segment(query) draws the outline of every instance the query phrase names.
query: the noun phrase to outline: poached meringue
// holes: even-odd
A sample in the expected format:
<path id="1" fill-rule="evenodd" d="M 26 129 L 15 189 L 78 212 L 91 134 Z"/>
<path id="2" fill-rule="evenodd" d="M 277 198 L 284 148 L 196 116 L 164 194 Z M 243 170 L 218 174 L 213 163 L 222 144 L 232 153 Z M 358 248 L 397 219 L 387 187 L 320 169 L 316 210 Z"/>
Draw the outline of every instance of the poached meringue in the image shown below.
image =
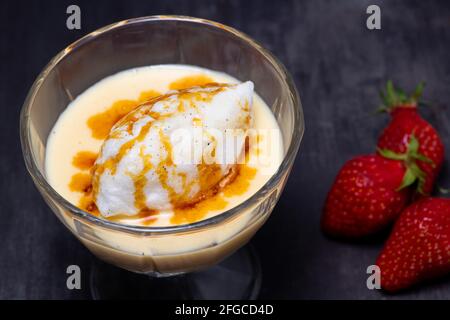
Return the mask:
<path id="1" fill-rule="evenodd" d="M 208 196 L 211 192 L 215 192 L 232 177 L 236 164 L 242 159 L 245 146 L 246 131 L 252 126 L 253 116 L 253 83 L 249 81 L 241 84 L 213 84 L 176 91 L 170 91 L 143 104 L 122 118 L 111 130 L 103 145 L 93 168 L 93 195 L 99 212 L 106 217 L 120 215 L 131 216 L 146 211 L 168 210 L 190 205 Z"/>

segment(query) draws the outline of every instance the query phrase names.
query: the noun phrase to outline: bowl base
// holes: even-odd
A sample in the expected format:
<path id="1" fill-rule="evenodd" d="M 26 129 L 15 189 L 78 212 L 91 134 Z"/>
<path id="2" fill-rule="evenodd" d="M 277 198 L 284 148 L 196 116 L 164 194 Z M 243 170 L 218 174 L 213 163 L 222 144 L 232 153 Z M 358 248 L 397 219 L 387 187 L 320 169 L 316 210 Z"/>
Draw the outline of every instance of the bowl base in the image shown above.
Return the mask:
<path id="1" fill-rule="evenodd" d="M 182 299 L 189 300 L 215 299 L 224 300 L 256 299 L 259 293 L 262 275 L 259 259 L 254 249 L 247 245 L 220 263 L 203 271 L 177 275 L 169 277 L 156 277 L 135 273 L 107 264 L 96 259 L 91 269 L 90 284 L 91 295 L 94 300 L 115 299 L 176 300 Z"/>

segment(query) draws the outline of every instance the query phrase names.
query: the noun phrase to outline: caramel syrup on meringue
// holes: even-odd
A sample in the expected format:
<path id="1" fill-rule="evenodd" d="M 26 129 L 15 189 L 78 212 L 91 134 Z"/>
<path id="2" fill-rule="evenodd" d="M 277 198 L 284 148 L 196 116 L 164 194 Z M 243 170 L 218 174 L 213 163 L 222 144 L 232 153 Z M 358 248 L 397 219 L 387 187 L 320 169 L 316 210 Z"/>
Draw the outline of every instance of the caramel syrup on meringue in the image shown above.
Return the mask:
<path id="1" fill-rule="evenodd" d="M 157 97 L 162 94 L 154 90 L 149 90 L 141 93 L 137 100 L 120 100 L 115 102 L 107 109 L 103 112 L 92 116 L 88 119 L 87 124 L 91 131 L 94 138 L 103 140 L 107 138 L 112 127 L 121 119 L 127 114 L 143 103 L 153 98 Z"/>

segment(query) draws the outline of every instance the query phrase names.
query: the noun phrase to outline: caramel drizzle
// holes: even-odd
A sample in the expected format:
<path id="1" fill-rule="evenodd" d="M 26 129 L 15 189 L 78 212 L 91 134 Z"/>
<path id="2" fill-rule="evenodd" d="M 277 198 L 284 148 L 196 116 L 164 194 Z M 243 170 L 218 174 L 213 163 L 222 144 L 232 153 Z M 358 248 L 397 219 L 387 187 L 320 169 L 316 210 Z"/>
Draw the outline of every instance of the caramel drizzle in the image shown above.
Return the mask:
<path id="1" fill-rule="evenodd" d="M 200 198 L 199 201 L 181 208 L 175 208 L 173 217 L 171 219 L 171 223 L 176 224 L 192 223 L 203 219 L 206 215 L 212 211 L 224 210 L 228 204 L 227 198 L 242 195 L 247 191 L 250 185 L 250 181 L 256 177 L 257 169 L 249 166 L 246 164 L 234 166 L 228 175 L 218 184 L 214 188 L 210 189 L 208 193 L 203 195 L 203 198 Z"/>
<path id="2" fill-rule="evenodd" d="M 147 179 L 146 174 L 151 170 L 153 166 L 151 162 L 151 155 L 149 154 L 146 155 L 144 152 L 145 146 L 141 146 L 140 151 L 140 156 L 143 162 L 143 168 L 138 175 L 133 177 L 134 184 L 135 190 L 135 206 L 140 212 L 147 208 L 146 202 L 146 198 L 145 194 L 144 189 L 147 183 Z"/>
<path id="3" fill-rule="evenodd" d="M 139 106 L 140 108 L 135 111 L 129 113 L 116 122 L 115 127 L 121 127 L 125 125 L 129 126 L 138 120 L 141 116 L 148 115 L 157 121 L 172 116 L 178 111 L 185 112 L 184 103 L 189 103 L 190 107 L 197 109 L 195 101 L 205 102 L 209 102 L 219 93 L 225 90 L 224 89 L 231 86 L 227 84 L 209 83 L 201 88 L 215 88 L 208 91 L 192 91 L 191 88 L 180 90 L 176 92 L 170 92 L 153 98 Z M 156 103 L 166 100 L 174 96 L 178 97 L 180 103 L 175 111 L 163 114 L 153 111 L 152 108 Z"/>
<path id="4" fill-rule="evenodd" d="M 96 164 L 93 168 L 94 173 L 93 186 L 94 196 L 95 200 L 98 193 L 99 181 L 101 175 L 108 169 L 113 176 L 116 172 L 118 164 L 131 148 L 138 142 L 142 142 L 145 138 L 150 129 L 153 124 L 153 121 L 149 121 L 142 127 L 138 135 L 134 138 L 124 143 L 119 149 L 118 153 L 101 164 Z"/>
<path id="5" fill-rule="evenodd" d="M 90 117 L 87 121 L 87 126 L 91 129 L 91 133 L 94 138 L 102 140 L 107 138 L 113 126 L 128 113 L 135 109 L 142 104 L 160 95 L 160 93 L 154 90 L 149 90 L 141 92 L 137 100 L 119 100 L 115 102 L 108 108 L 104 111 L 100 113 L 94 115 Z"/>
<path id="6" fill-rule="evenodd" d="M 94 164 L 98 156 L 98 154 L 94 152 L 88 151 L 80 151 L 73 157 L 72 164 L 77 168 L 81 170 L 89 170 Z"/>
<path id="7" fill-rule="evenodd" d="M 198 75 L 193 75 L 184 77 L 172 82 L 169 86 L 170 91 L 171 90 L 178 90 L 190 88 L 196 86 L 204 86 L 211 83 L 214 83 L 214 81 L 211 77 L 201 74 Z"/>
<path id="8" fill-rule="evenodd" d="M 96 216 L 100 215 L 95 204 L 92 193 L 92 173 L 78 172 L 72 176 L 71 180 L 69 184 L 69 189 L 74 192 L 78 192 L 82 193 L 78 206 L 82 209 L 87 211 Z M 72 164 L 80 170 L 85 171 L 91 169 L 97 157 L 96 153 L 89 151 L 80 151 L 73 157 Z"/>
<path id="9" fill-rule="evenodd" d="M 168 138 L 160 129 L 159 133 L 160 141 L 162 142 L 163 146 L 166 151 L 166 156 L 164 160 L 160 161 L 156 170 L 160 182 L 162 186 L 168 193 L 169 201 L 173 204 L 177 198 L 177 194 L 173 187 L 168 183 L 168 169 L 173 165 L 172 156 L 172 147 Z"/>
<path id="10" fill-rule="evenodd" d="M 69 189 L 74 192 L 80 192 L 84 193 L 89 192 L 92 184 L 92 177 L 90 174 L 81 172 L 73 175 L 69 184 Z"/>

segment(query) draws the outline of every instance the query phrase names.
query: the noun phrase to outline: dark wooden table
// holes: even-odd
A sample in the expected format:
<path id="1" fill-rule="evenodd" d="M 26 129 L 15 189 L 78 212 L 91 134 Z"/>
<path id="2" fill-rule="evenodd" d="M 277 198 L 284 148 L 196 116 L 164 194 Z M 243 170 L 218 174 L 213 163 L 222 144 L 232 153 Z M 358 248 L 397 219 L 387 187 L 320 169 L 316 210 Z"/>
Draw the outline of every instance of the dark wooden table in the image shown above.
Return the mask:
<path id="1" fill-rule="evenodd" d="M 319 220 L 324 199 L 338 169 L 347 159 L 358 154 L 372 152 L 378 134 L 387 121 L 387 116 L 374 116 L 373 112 L 378 104 L 378 90 L 389 78 L 409 89 L 422 79 L 427 83 L 425 98 L 434 103 L 422 112 L 437 128 L 450 148 L 450 7 L 446 1 L 363 1 L 359 0 L 329 1 L 223 1 L 15 1 L 2 2 L 0 12 L 0 98 L 2 124 L 0 130 L 0 298 L 37 299 L 90 298 L 88 286 L 79 291 L 66 290 L 66 266 L 77 263 L 87 273 L 94 258 L 62 225 L 43 202 L 24 167 L 19 140 L 19 111 L 29 88 L 39 72 L 54 54 L 79 37 L 104 25 L 126 18 L 159 14 L 180 14 L 212 19 L 240 29 L 259 41 L 276 54 L 294 77 L 302 98 L 307 127 L 305 136 L 293 171 L 284 193 L 271 218 L 251 242 L 259 254 L 264 272 L 260 298 L 323 299 L 397 299 L 450 299 L 450 281 L 446 279 L 397 295 L 389 295 L 366 289 L 366 266 L 373 264 L 384 240 L 360 244 L 338 243 L 325 238 L 319 230 Z M 65 26 L 67 5 L 78 3 L 82 12 L 82 30 L 70 32 Z M 382 11 L 382 30 L 370 31 L 365 27 L 366 9 L 369 4 L 379 4 Z M 449 167 L 445 166 L 440 184 L 450 186 Z"/>

